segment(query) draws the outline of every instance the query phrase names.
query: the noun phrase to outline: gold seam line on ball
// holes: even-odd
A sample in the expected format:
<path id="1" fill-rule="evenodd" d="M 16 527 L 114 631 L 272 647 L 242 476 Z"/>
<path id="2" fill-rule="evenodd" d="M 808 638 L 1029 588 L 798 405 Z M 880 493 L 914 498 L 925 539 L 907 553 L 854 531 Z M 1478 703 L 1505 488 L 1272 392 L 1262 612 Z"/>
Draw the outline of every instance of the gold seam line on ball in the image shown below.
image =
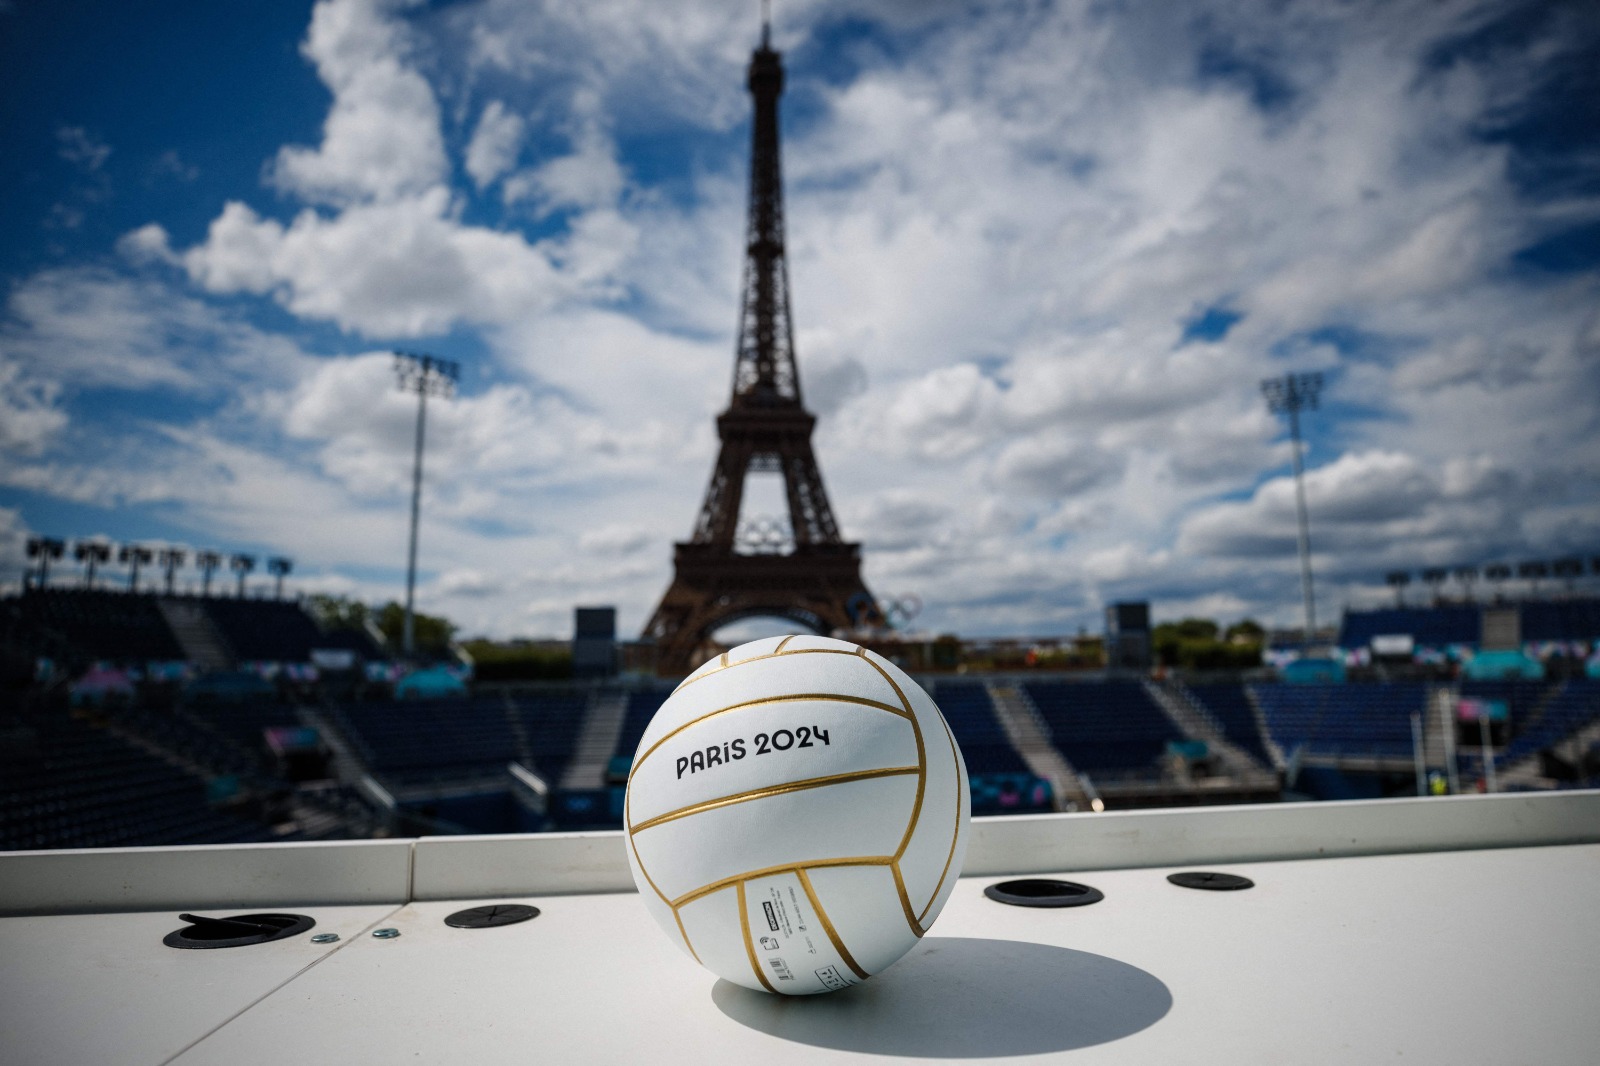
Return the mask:
<path id="1" fill-rule="evenodd" d="M 919 773 L 918 766 L 905 766 L 869 770 L 851 771 L 758 788 L 686 806 L 648 819 L 632 826 L 631 832 L 636 833 L 672 821 L 732 805 L 837 784 Z"/>
<path id="2" fill-rule="evenodd" d="M 899 867 L 898 860 L 890 864 L 898 897 L 905 917 L 910 928 L 916 937 L 921 938 L 925 932 L 913 913 L 907 890 Z"/>
<path id="3" fill-rule="evenodd" d="M 730 665 L 729 658 L 729 653 L 725 651 L 720 657 L 720 664 L 719 669 L 725 669 Z"/>
<path id="4" fill-rule="evenodd" d="M 696 962 L 703 966 L 704 964 L 698 955 L 687 935 L 686 929 L 678 909 L 672 908 L 674 917 L 676 921 L 679 931 L 685 945 Z"/>
<path id="5" fill-rule="evenodd" d="M 863 981 L 872 976 L 860 966 L 849 952 L 822 905 L 804 868 L 796 870 L 798 877 L 829 939 L 845 964 Z"/>
<path id="6" fill-rule="evenodd" d="M 954 790 L 956 794 L 956 819 L 949 852 L 940 877 L 927 904 L 917 916 L 919 924 L 938 898 L 949 872 L 961 831 L 961 815 L 963 804 L 963 788 L 956 745 L 948 723 L 941 713 L 940 720 L 951 748 L 954 777 Z"/>
<path id="7" fill-rule="evenodd" d="M 797 634 L 791 634 L 783 638 L 774 650 L 773 655 L 783 654 L 784 647 L 791 641 L 796 638 Z"/>
<path id="8" fill-rule="evenodd" d="M 703 897 L 744 881 L 789 872 L 794 872 L 803 867 L 810 868 L 890 865 L 894 861 L 890 855 L 807 860 L 799 864 L 789 863 L 742 872 L 699 887 L 669 902 L 672 907 L 682 907 Z"/>
<path id="9" fill-rule="evenodd" d="M 663 902 L 675 909 L 675 905 L 663 893 L 650 876 L 640 856 L 634 843 L 632 830 L 628 829 L 627 834 L 630 849 L 632 850 L 640 871 L 647 883 Z"/>
<path id="10" fill-rule="evenodd" d="M 668 906 L 673 906 L 650 876 L 633 840 L 633 830 L 631 826 L 631 788 L 626 788 L 624 798 L 624 817 L 625 831 L 631 851 L 642 875 L 653 890 Z"/>
<path id="11" fill-rule="evenodd" d="M 791 695 L 768 697 L 744 701 L 707 712 L 679 725 L 656 741 L 641 755 L 635 759 L 628 777 L 629 783 L 646 760 L 663 744 L 685 730 L 718 715 L 751 707 L 769 704 L 809 701 L 829 703 L 841 703 L 869 707 L 909 719 L 915 728 L 916 722 L 914 714 L 909 714 L 891 705 L 864 698 L 825 693 L 801 693 Z"/>
<path id="12" fill-rule="evenodd" d="M 862 658 L 876 670 L 892 688 L 904 707 L 906 714 L 912 723 L 918 758 L 918 783 L 910 819 L 894 856 L 897 864 L 908 847 L 919 821 L 926 789 L 927 768 L 926 749 L 919 722 L 915 713 L 901 688 L 880 664 L 866 655 L 864 647 Z"/>
<path id="13" fill-rule="evenodd" d="M 737 886 L 738 908 L 742 935 L 748 958 L 754 973 L 763 987 L 773 994 L 777 994 L 776 990 L 765 977 L 755 953 L 750 931 L 744 881 L 738 881 Z"/>
<path id="14" fill-rule="evenodd" d="M 840 649 L 824 648 L 802 648 L 791 651 L 773 652 L 755 656 L 729 664 L 729 668 L 775 657 L 814 654 L 855 655 L 855 652 L 847 652 Z M 679 690 L 691 684 L 722 672 L 722 668 L 685 679 L 678 687 Z"/>

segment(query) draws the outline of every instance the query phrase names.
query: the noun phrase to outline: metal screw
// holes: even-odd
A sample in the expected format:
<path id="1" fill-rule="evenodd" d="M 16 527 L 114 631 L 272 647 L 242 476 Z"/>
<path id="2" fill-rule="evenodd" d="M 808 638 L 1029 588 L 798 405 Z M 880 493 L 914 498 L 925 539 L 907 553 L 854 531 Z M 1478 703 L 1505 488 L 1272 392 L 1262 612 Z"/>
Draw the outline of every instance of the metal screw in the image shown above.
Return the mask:
<path id="1" fill-rule="evenodd" d="M 320 944 L 337 942 L 340 938 L 338 934 L 334 933 L 323 933 L 314 935 L 310 939 L 311 942 Z"/>
<path id="2" fill-rule="evenodd" d="M 373 931 L 372 936 L 379 939 L 392 939 L 400 936 L 400 930 L 393 928 L 381 928 Z"/>

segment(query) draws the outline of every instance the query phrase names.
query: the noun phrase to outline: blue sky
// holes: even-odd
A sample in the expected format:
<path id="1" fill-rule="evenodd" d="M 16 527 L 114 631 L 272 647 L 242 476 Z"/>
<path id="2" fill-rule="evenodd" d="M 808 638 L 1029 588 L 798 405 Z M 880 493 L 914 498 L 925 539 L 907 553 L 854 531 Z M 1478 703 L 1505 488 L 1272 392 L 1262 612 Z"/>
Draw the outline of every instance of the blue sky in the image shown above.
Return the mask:
<path id="1" fill-rule="evenodd" d="M 1195 3 L 1157 20 L 1136 3 L 852 3 L 780 2 L 773 34 L 788 63 L 784 156 L 797 345 L 822 468 L 847 535 L 865 542 L 867 580 L 880 595 L 924 600 L 919 626 L 970 633 L 1050 634 L 1097 627 L 1105 601 L 1149 597 L 1157 614 L 1295 620 L 1300 599 L 1286 433 L 1261 404 L 1258 381 L 1288 371 L 1325 373 L 1324 407 L 1307 419 L 1309 492 L 1321 613 L 1376 594 L 1386 569 L 1600 553 L 1600 9 L 1573 3 Z M 385 600 L 402 592 L 412 408 L 393 386 L 389 349 L 428 350 L 464 364 L 460 396 L 432 408 L 419 604 L 476 633 L 566 635 L 575 603 L 617 603 L 625 631 L 639 628 L 670 578 L 671 542 L 689 533 L 716 447 L 712 423 L 731 382 L 748 130 L 742 67 L 757 36 L 756 5 L 325 0 L 317 4 L 128 4 L 0 2 L 0 182 L 0 582 L 15 588 L 28 535 L 130 539 L 294 557 L 294 587 Z M 781 506 L 773 484 L 752 486 L 750 516 Z"/>

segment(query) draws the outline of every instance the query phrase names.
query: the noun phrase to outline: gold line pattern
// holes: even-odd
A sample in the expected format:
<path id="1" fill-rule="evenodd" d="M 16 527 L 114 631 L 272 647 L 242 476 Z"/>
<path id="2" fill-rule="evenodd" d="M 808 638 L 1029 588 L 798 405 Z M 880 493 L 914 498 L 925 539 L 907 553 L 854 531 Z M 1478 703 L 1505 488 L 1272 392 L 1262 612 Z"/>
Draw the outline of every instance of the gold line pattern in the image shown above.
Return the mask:
<path id="1" fill-rule="evenodd" d="M 894 856 L 896 863 L 903 855 L 919 821 L 926 785 L 926 754 L 924 741 L 918 720 L 903 692 L 890 675 L 876 662 L 866 656 L 864 647 L 862 658 L 871 665 L 893 689 L 903 705 L 906 715 L 912 723 L 918 755 L 918 785 L 910 820 Z"/>
<path id="2" fill-rule="evenodd" d="M 826 913 L 805 870 L 797 869 L 798 877 L 828 937 L 844 962 L 863 981 L 871 976 L 853 958 Z"/>
<path id="3" fill-rule="evenodd" d="M 896 860 L 890 866 L 899 899 L 908 924 L 913 932 L 919 939 L 924 935 L 924 931 L 914 915 L 898 863 Z"/>
<path id="4" fill-rule="evenodd" d="M 755 706 L 778 703 L 809 701 L 841 703 L 871 707 L 909 719 L 916 726 L 915 715 L 891 705 L 863 698 L 826 693 L 800 693 L 789 695 L 749 700 L 715 709 L 679 725 L 659 739 L 634 761 L 629 774 L 629 783 L 646 760 L 663 744 L 685 730 L 720 714 Z"/>
<path id="5" fill-rule="evenodd" d="M 680 913 L 677 908 L 673 908 L 673 914 L 682 938 L 691 955 L 697 963 L 704 965 L 699 957 L 687 935 Z"/>
<path id="6" fill-rule="evenodd" d="M 661 888 L 656 887 L 656 882 L 651 880 L 650 873 L 645 867 L 645 861 L 638 857 L 638 847 L 634 843 L 634 835 L 631 830 L 627 836 L 627 847 L 634 848 L 634 860 L 638 865 L 638 871 L 645 876 L 645 884 L 650 886 L 667 906 L 672 906 L 672 900 L 667 900 L 667 893 L 661 892 Z M 622 805 L 627 808 L 627 798 L 625 794 L 622 798 Z"/>
<path id="7" fill-rule="evenodd" d="M 803 868 L 809 868 L 892 865 L 894 860 L 890 855 L 808 860 L 798 864 L 785 864 L 747 871 L 709 883 L 668 902 L 673 908 L 679 908 L 722 889 L 754 879 L 787 872 L 795 872 Z"/>
<path id="8" fill-rule="evenodd" d="M 961 815 L 963 804 L 963 792 L 968 791 L 963 787 L 958 751 L 947 721 L 940 712 L 940 720 L 951 748 L 954 776 L 954 789 L 956 796 L 956 818 L 949 852 L 940 877 L 927 904 L 917 916 L 919 925 L 937 899 L 948 875 L 961 831 Z"/>
<path id="9" fill-rule="evenodd" d="M 917 766 L 905 766 L 877 769 L 845 772 L 754 789 L 694 804 L 656 816 L 632 826 L 631 833 L 637 833 L 664 823 L 732 805 L 830 785 L 919 773 Z"/>
<path id="10" fill-rule="evenodd" d="M 749 961 L 755 974 L 762 986 L 770 992 L 777 994 L 775 989 L 764 975 L 754 950 L 750 933 L 744 881 L 738 881 L 737 886 L 739 917 L 743 939 Z"/>
<path id="11" fill-rule="evenodd" d="M 918 786 L 910 819 L 890 866 L 903 912 L 912 931 L 920 939 L 925 932 L 913 911 L 899 865 L 900 860 L 908 847 L 920 819 L 926 789 L 927 765 L 925 744 L 917 717 L 903 691 L 881 664 L 867 654 L 867 650 L 863 646 L 860 656 L 880 674 L 896 693 L 913 725 L 918 754 Z"/>
<path id="12" fill-rule="evenodd" d="M 773 655 L 782 654 L 785 647 L 789 642 L 796 638 L 797 634 L 791 634 L 783 638 L 774 650 Z"/>

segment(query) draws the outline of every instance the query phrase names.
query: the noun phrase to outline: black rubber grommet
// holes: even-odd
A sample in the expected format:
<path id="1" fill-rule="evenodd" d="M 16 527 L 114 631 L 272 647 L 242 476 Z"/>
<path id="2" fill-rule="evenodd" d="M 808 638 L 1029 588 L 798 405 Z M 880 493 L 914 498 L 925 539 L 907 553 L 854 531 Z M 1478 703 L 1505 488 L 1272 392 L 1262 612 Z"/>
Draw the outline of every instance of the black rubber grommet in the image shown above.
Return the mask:
<path id="1" fill-rule="evenodd" d="M 445 918 L 445 924 L 451 927 L 465 929 L 486 928 L 516 924 L 536 917 L 541 913 L 537 907 L 519 904 L 494 904 L 479 906 L 456 912 Z"/>
<path id="2" fill-rule="evenodd" d="M 1089 905 L 1105 899 L 1103 893 L 1093 887 L 1073 882 L 1051 879 L 1021 879 L 991 884 L 984 889 L 984 894 L 993 901 L 1015 906 L 1049 908 L 1072 907 Z"/>
<path id="3" fill-rule="evenodd" d="M 220 918 L 211 918 L 188 914 L 179 916 L 193 924 L 168 933 L 163 942 L 166 946 L 184 949 L 215 949 L 247 946 L 279 940 L 297 935 L 315 926 L 315 920 L 308 916 L 283 913 L 254 913 Z"/>
<path id="4" fill-rule="evenodd" d="M 1171 883 L 1181 887 L 1212 891 L 1232 891 L 1253 888 L 1255 883 L 1249 878 L 1231 874 L 1203 871 L 1184 871 L 1168 875 L 1167 880 Z"/>

